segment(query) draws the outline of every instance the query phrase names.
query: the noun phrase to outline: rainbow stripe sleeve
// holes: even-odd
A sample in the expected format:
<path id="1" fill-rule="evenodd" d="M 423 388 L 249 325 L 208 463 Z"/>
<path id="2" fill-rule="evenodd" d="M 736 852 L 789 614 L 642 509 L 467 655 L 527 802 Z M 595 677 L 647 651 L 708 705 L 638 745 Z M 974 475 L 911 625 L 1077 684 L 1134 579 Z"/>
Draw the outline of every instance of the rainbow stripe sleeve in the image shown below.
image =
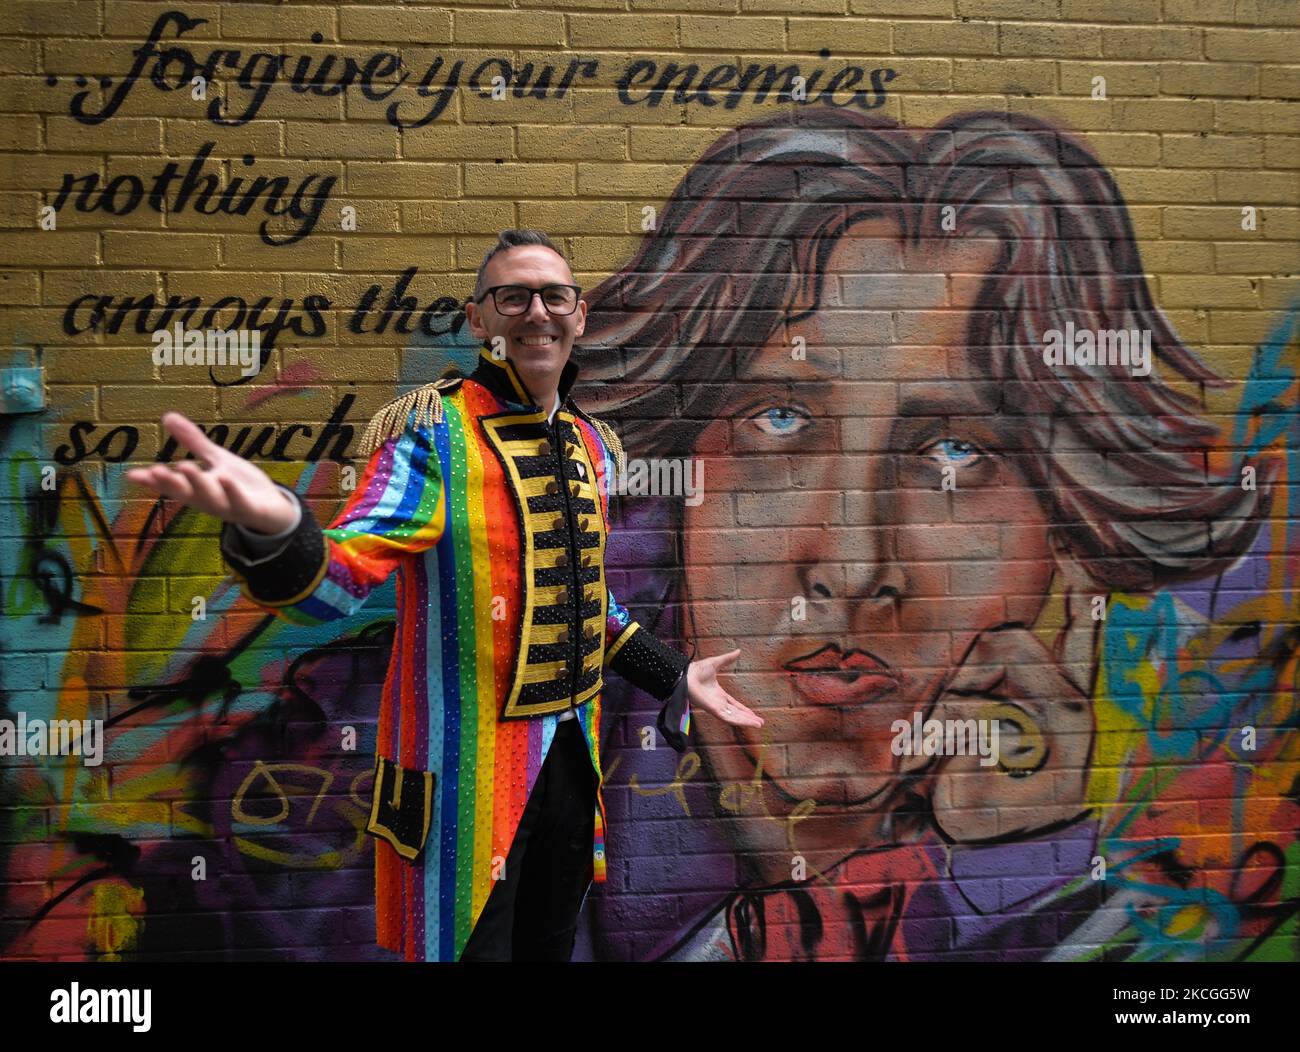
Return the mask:
<path id="1" fill-rule="evenodd" d="M 385 440 L 370 456 L 355 491 L 328 527 L 322 529 L 305 504 L 300 524 L 276 554 L 252 561 L 237 532 L 227 523 L 221 534 L 221 550 L 248 599 L 286 621 L 309 626 L 356 613 L 373 590 L 387 580 L 404 558 L 437 545 L 446 524 L 446 502 L 440 467 L 428 425 L 416 422 L 414 409 L 402 434 Z"/>

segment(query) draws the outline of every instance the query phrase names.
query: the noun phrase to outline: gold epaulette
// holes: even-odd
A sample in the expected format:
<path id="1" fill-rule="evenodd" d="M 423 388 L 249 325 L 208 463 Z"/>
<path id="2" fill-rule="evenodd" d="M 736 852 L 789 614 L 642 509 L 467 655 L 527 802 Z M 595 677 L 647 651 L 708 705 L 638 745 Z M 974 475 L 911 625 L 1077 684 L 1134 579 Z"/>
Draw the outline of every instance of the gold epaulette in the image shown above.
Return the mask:
<path id="1" fill-rule="evenodd" d="M 390 438 L 400 436 L 406 428 L 412 410 L 416 410 L 416 424 L 430 427 L 442 421 L 443 415 L 440 389 L 447 390 L 458 386 L 463 376 L 444 376 L 438 380 L 415 389 L 385 404 L 370 420 L 363 431 L 358 448 L 359 454 L 367 459 Z"/>
<path id="2" fill-rule="evenodd" d="M 610 426 L 604 421 L 592 416 L 587 416 L 588 420 L 598 432 L 614 460 L 616 469 L 619 475 L 625 474 L 626 458 L 624 449 L 618 436 Z"/>

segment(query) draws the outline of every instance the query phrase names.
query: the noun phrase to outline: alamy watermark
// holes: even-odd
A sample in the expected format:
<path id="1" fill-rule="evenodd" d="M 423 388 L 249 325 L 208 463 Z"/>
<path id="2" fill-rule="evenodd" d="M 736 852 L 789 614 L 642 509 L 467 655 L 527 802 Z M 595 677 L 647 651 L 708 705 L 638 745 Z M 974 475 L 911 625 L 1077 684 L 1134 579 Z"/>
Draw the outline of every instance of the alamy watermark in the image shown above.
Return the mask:
<path id="1" fill-rule="evenodd" d="M 921 713 L 915 712 L 912 721 L 902 719 L 894 720 L 890 727 L 894 737 L 891 743 L 891 752 L 896 756 L 929 756 L 980 755 L 980 766 L 993 766 L 999 762 L 999 721 L 979 719 L 929 719 L 922 722 Z"/>
<path id="2" fill-rule="evenodd" d="M 19 712 L 17 720 L 0 719 L 0 756 L 36 756 L 81 755 L 85 766 L 99 766 L 102 762 L 104 734 L 102 720 L 28 720 L 26 712 Z"/>
<path id="3" fill-rule="evenodd" d="M 682 496 L 687 506 L 697 506 L 703 501 L 704 473 L 704 460 L 696 458 L 643 459 L 629 458 L 621 475 L 616 469 L 609 474 L 607 482 L 609 495 L 648 496 Z"/>
<path id="4" fill-rule="evenodd" d="M 203 365 L 212 366 L 240 365 L 243 376 L 251 376 L 260 370 L 261 348 L 261 329 L 186 329 L 177 321 L 172 328 L 155 330 L 152 334 L 153 347 L 152 360 L 157 365 Z"/>
<path id="5" fill-rule="evenodd" d="M 1064 332 L 1057 329 L 1046 330 L 1043 335 L 1044 346 L 1043 359 L 1046 366 L 1101 367 L 1125 366 L 1132 376 L 1147 376 L 1151 370 L 1151 333 L 1149 329 L 1113 330 L 1075 329 L 1073 322 L 1067 322 Z"/>
<path id="6" fill-rule="evenodd" d="M 81 988 L 80 983 L 73 981 L 68 988 L 57 988 L 51 992 L 50 1020 L 54 1023 L 130 1023 L 134 1032 L 148 1032 L 151 1027 L 151 989 L 120 988 L 116 989 Z"/>

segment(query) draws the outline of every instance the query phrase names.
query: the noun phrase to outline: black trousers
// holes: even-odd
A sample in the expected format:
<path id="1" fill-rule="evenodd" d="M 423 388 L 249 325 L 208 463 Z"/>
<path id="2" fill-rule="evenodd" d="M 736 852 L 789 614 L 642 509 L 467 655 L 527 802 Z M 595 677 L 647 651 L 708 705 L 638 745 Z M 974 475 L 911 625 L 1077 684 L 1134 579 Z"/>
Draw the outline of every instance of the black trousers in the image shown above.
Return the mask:
<path id="1" fill-rule="evenodd" d="M 550 749 L 531 793 L 506 860 L 503 878 L 496 881 L 461 956 L 460 961 L 570 961 L 575 942 L 578 913 L 594 876 L 592 859 L 597 778 L 578 719 L 559 721 Z"/>

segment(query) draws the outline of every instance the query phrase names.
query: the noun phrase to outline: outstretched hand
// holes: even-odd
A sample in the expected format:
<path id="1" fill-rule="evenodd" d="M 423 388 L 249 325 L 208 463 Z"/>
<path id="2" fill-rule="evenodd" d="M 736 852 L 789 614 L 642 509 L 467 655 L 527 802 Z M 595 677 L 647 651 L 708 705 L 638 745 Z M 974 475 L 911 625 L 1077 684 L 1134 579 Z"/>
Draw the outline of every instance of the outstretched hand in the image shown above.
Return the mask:
<path id="1" fill-rule="evenodd" d="M 164 497 L 175 500 L 227 522 L 236 523 L 258 532 L 271 534 L 286 530 L 295 520 L 297 511 L 292 502 L 268 475 L 249 461 L 224 449 L 209 439 L 197 425 L 179 412 L 169 411 L 161 419 L 163 428 L 197 459 L 170 464 L 158 463 L 146 468 L 132 468 L 126 472 L 126 477 Z"/>
<path id="2" fill-rule="evenodd" d="M 761 727 L 765 721 L 755 713 L 730 695 L 718 682 L 717 673 L 733 664 L 742 651 L 737 649 L 728 653 L 692 661 L 687 668 L 688 694 L 691 705 L 697 709 L 705 711 L 727 723 L 740 726 Z"/>

